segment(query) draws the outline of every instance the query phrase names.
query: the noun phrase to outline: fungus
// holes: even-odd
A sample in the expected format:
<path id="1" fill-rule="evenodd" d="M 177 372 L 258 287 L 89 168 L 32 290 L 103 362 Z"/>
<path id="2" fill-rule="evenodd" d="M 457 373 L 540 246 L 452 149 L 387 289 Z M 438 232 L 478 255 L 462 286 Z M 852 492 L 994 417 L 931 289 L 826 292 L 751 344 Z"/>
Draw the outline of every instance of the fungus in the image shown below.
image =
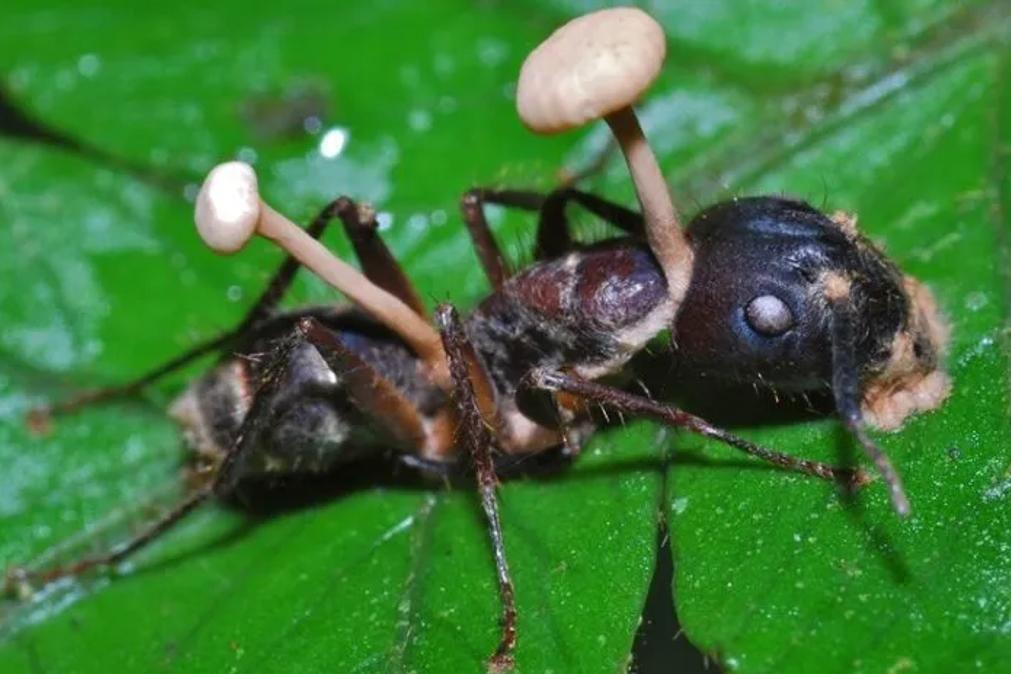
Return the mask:
<path id="1" fill-rule="evenodd" d="M 659 73 L 665 57 L 666 40 L 662 27 L 646 13 L 636 8 L 622 7 L 599 11 L 576 18 L 557 30 L 528 56 L 521 69 L 517 92 L 517 108 L 521 121 L 534 132 L 548 134 L 563 132 L 602 118 L 608 123 L 626 159 L 643 212 L 649 245 L 664 271 L 675 308 L 679 305 L 690 283 L 693 255 L 682 229 L 666 183 L 631 106 L 651 84 Z"/>
<path id="2" fill-rule="evenodd" d="M 256 174 L 250 165 L 240 162 L 228 162 L 216 166 L 207 176 L 196 199 L 195 210 L 195 223 L 201 238 L 214 251 L 221 254 L 235 253 L 244 247 L 255 233 L 274 242 L 305 266 L 343 294 L 353 303 L 398 335 L 432 368 L 434 376 L 441 382 L 449 382 L 440 335 L 420 316 L 398 298 L 371 282 L 359 271 L 334 255 L 324 246 L 287 218 L 273 209 L 260 198 Z"/>

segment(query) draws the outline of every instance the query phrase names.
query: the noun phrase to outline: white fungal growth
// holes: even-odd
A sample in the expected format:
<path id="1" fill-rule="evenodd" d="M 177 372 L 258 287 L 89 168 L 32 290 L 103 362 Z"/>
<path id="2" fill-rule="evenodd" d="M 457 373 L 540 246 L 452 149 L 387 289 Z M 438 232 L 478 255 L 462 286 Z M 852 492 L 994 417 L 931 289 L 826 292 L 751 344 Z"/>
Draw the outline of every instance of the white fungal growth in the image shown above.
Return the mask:
<path id="1" fill-rule="evenodd" d="M 261 214 L 261 204 L 255 172 L 249 165 L 241 162 L 228 162 L 217 166 L 208 174 L 197 197 L 195 208 L 195 221 L 198 232 L 207 246 L 218 253 L 229 254 L 241 250 L 255 233 Z"/>

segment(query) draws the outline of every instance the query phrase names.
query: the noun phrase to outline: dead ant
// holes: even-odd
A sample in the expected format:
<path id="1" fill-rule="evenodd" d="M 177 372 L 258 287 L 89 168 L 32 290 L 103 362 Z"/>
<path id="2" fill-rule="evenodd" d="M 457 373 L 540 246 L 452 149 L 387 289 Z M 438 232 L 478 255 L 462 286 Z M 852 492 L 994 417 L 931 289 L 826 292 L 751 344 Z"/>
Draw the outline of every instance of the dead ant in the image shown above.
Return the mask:
<path id="1" fill-rule="evenodd" d="M 48 569 L 11 572 L 10 582 L 48 581 L 119 562 L 163 533 L 205 501 L 230 495 L 244 481 L 265 476 L 324 473 L 364 455 L 394 447 L 417 469 L 438 473 L 453 471 L 463 450 L 471 457 L 494 552 L 503 611 L 501 639 L 488 667 L 509 668 L 517 638 L 517 615 L 498 511 L 496 460 L 561 447 L 574 456 L 595 426 L 589 404 L 691 430 L 788 469 L 857 486 L 868 480 L 864 472 L 804 460 L 757 446 L 670 404 L 619 387 L 630 358 L 668 330 L 672 335 L 670 357 L 697 370 L 742 382 L 762 382 L 780 391 L 831 391 L 840 417 L 882 475 L 899 516 L 910 510 L 898 473 L 865 431 L 865 422 L 895 428 L 911 413 L 939 406 L 950 387 L 939 365 L 947 334 L 928 289 L 901 272 L 857 231 L 852 216 L 828 216 L 803 202 L 771 197 L 737 199 L 705 209 L 683 231 L 660 172 L 630 106 L 660 71 L 666 44 L 661 28 L 640 10 L 620 8 L 587 15 L 565 25 L 529 56 L 520 75 L 517 106 L 526 125 L 550 133 L 604 117 L 625 154 L 642 207 L 642 214 L 570 187 L 550 193 L 473 189 L 461 199 L 464 220 L 493 291 L 463 321 L 448 303 L 436 309 L 434 330 L 417 293 L 377 234 L 373 212 L 343 197 L 328 205 L 304 231 L 261 201 L 253 169 L 242 163 L 222 164 L 209 173 L 196 202 L 196 225 L 206 244 L 220 253 L 237 252 L 255 232 L 275 241 L 290 254 L 240 325 L 127 385 L 91 392 L 37 412 L 35 420 L 136 391 L 204 354 L 221 352 L 217 366 L 192 384 L 170 407 L 201 467 L 197 484 L 175 508 L 117 550 Z M 488 202 L 540 213 L 534 264 L 513 272 L 501 254 L 483 214 Z M 300 265 L 311 269 L 351 299 L 358 310 L 319 307 L 277 314 L 276 307 Z M 578 204 L 624 232 L 623 236 L 591 245 L 573 243 L 564 211 L 568 203 Z M 341 219 L 365 274 L 330 254 L 317 240 L 333 217 Z"/>

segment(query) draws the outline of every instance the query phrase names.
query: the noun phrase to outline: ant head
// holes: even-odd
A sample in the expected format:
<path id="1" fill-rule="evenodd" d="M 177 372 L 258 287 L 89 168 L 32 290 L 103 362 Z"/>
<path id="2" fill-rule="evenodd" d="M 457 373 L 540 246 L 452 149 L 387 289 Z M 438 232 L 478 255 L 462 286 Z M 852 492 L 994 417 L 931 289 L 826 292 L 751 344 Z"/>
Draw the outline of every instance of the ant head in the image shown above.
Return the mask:
<path id="1" fill-rule="evenodd" d="M 888 459 L 864 431 L 865 420 L 886 428 L 897 428 L 910 413 L 938 407 L 950 390 L 949 378 L 938 368 L 948 331 L 927 288 L 905 275 L 856 230 L 855 219 L 842 213 L 829 217 L 803 202 L 779 198 L 763 197 L 733 200 L 704 210 L 687 228 L 695 256 L 692 279 L 676 322 L 676 341 L 680 360 L 706 374 L 789 391 L 831 390 L 840 417 L 874 463 L 888 485 L 896 513 L 909 514 L 909 504 L 898 475 Z"/>
<path id="2" fill-rule="evenodd" d="M 677 350 L 686 364 L 711 376 L 764 384 L 783 391 L 833 390 L 840 410 L 856 406 L 856 414 L 880 426 L 895 427 L 912 412 L 937 406 L 947 393 L 947 380 L 938 368 L 947 333 L 927 289 L 903 273 L 856 230 L 854 219 L 843 214 L 827 216 L 804 202 L 772 197 L 735 199 L 706 209 L 691 222 L 688 229 L 695 254 L 694 274 L 676 325 Z M 854 380 L 853 405 L 845 404 L 836 379 Z"/>

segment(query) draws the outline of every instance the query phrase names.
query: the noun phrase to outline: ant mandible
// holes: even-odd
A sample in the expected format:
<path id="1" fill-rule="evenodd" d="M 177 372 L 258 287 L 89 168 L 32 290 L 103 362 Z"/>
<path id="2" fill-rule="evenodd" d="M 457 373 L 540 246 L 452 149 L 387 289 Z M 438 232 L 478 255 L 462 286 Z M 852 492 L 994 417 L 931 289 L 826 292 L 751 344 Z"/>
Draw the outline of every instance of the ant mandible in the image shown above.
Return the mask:
<path id="1" fill-rule="evenodd" d="M 416 291 L 378 236 L 372 211 L 342 197 L 330 203 L 304 231 L 261 201 L 253 169 L 239 162 L 220 165 L 209 174 L 197 199 L 195 221 L 205 243 L 220 253 L 235 253 L 256 233 L 277 242 L 289 255 L 240 325 L 125 386 L 99 390 L 35 412 L 35 422 L 94 402 L 133 393 L 204 354 L 220 352 L 219 364 L 189 387 L 170 407 L 199 463 L 196 485 L 174 509 L 118 549 L 54 568 L 10 572 L 9 583 L 47 582 L 119 562 L 163 533 L 205 501 L 230 495 L 243 481 L 270 476 L 326 473 L 367 454 L 395 448 L 419 470 L 447 473 L 465 450 L 472 461 L 493 547 L 503 611 L 501 640 L 488 666 L 495 671 L 510 667 L 517 638 L 517 615 L 497 504 L 496 460 L 561 447 L 575 455 L 594 425 L 590 404 L 697 432 L 787 469 L 858 486 L 867 481 L 865 473 L 804 460 L 755 445 L 674 406 L 601 382 L 621 377 L 632 357 L 665 331 L 672 333 L 671 357 L 697 371 L 792 392 L 830 390 L 841 420 L 877 467 L 900 517 L 911 510 L 900 477 L 864 429 L 867 423 L 894 429 L 910 414 L 940 406 L 951 387 L 939 364 L 948 332 L 927 289 L 899 269 L 856 230 L 854 218 L 841 214 L 827 215 L 800 201 L 769 197 L 737 199 L 707 208 L 683 230 L 666 186 L 631 107 L 660 71 L 666 43 L 662 28 L 640 9 L 620 8 L 591 13 L 565 24 L 526 59 L 516 95 L 521 118 L 534 131 L 552 133 L 605 118 L 625 155 L 641 206 L 641 214 L 570 187 L 550 193 L 474 189 L 462 197 L 463 217 L 493 291 L 463 321 L 449 304 L 436 309 L 434 329 Z M 506 263 L 485 220 L 484 205 L 490 202 L 540 213 L 534 264 L 514 272 Z M 299 266 L 306 266 L 348 297 L 358 310 L 313 306 L 284 314 L 275 310 Z M 571 240 L 564 208 L 573 201 L 624 232 L 622 237 L 580 246 Z M 332 255 L 318 240 L 331 218 L 340 218 L 365 274 Z"/>

